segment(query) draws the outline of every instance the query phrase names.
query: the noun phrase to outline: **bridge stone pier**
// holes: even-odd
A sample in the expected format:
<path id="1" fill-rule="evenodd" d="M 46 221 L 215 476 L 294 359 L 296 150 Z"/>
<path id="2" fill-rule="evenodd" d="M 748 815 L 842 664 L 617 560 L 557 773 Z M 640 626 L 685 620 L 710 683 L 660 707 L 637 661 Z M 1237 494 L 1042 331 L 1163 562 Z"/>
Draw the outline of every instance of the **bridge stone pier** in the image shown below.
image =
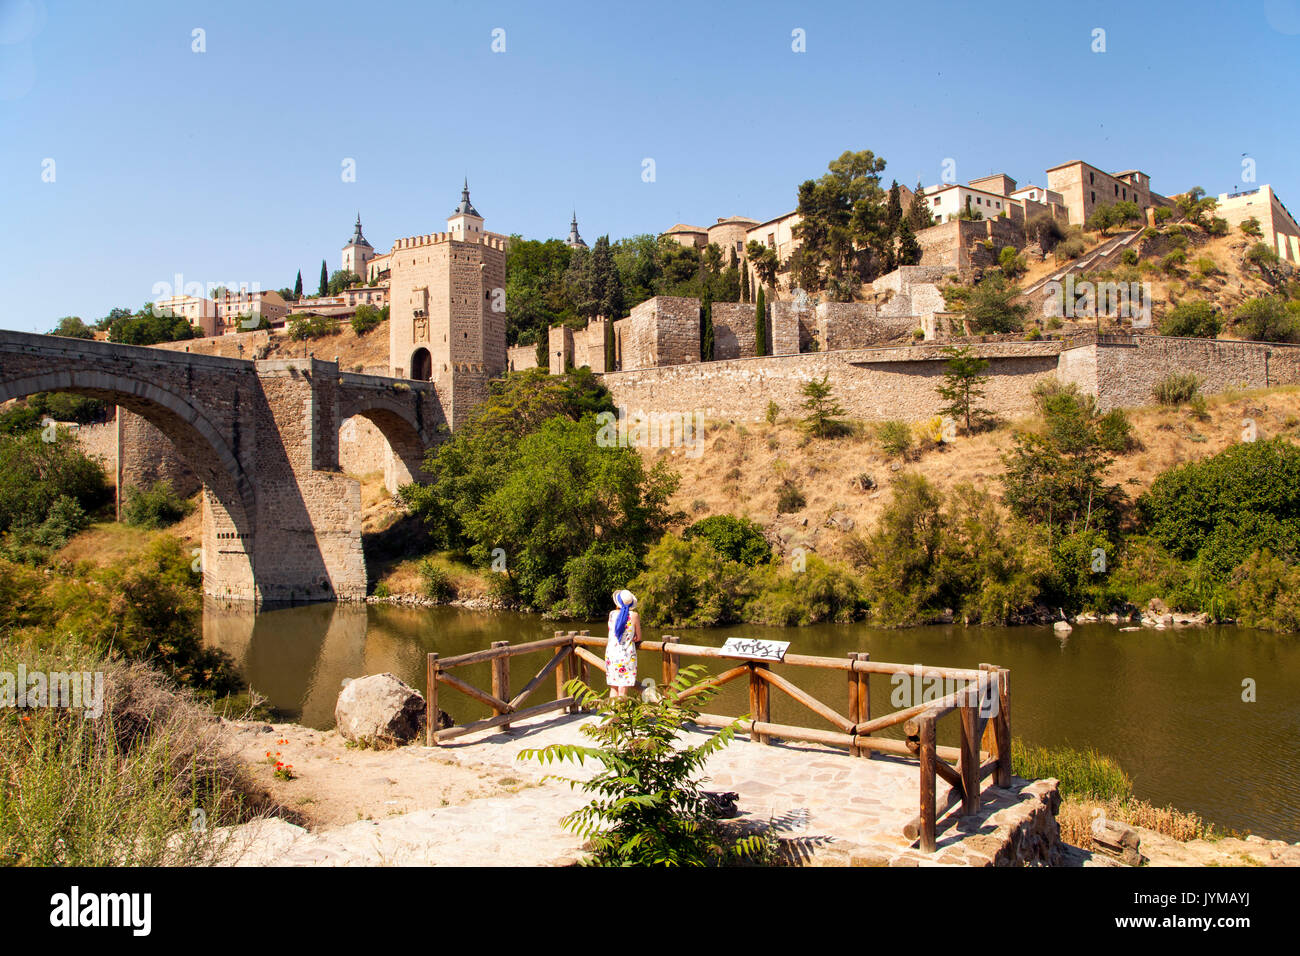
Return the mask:
<path id="1" fill-rule="evenodd" d="M 253 361 L 0 330 L 0 403 L 46 390 L 79 393 L 113 403 L 155 427 L 203 485 L 202 564 L 204 593 L 218 599 L 262 604 L 364 598 L 367 580 L 361 541 L 360 485 L 339 469 L 339 427 L 344 420 L 358 414 L 374 423 L 391 445 L 390 487 L 419 476 L 424 449 L 435 443 L 445 418 L 434 384 L 339 372 L 337 364 L 316 359 Z"/>

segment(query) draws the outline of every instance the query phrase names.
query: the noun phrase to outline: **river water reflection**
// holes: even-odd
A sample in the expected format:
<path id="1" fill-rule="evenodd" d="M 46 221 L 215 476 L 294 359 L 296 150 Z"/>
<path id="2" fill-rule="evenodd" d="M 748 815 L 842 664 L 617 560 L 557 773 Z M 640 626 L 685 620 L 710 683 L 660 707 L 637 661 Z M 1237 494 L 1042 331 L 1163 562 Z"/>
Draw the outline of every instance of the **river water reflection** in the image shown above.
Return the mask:
<path id="1" fill-rule="evenodd" d="M 855 624 L 786 629 L 749 627 L 675 632 L 689 643 L 717 645 L 738 633 L 791 642 L 792 652 L 832 656 L 867 650 L 874 660 L 967 667 L 988 661 L 1012 669 L 1012 733 L 1031 744 L 1091 747 L 1115 757 L 1132 777 L 1138 797 L 1198 812 L 1216 824 L 1295 842 L 1300 840 L 1300 640 L 1232 627 L 1128 632 L 1103 624 L 1078 627 L 1066 638 L 1047 628 L 969 628 L 948 625 L 888 631 Z M 232 655 L 250 684 L 288 717 L 315 728 L 329 728 L 342 679 L 389 671 L 424 692 L 426 653 L 448 656 L 486 648 L 491 641 L 525 642 L 584 625 L 560 624 L 532 615 L 439 608 L 319 604 L 251 613 L 209 606 L 204 615 L 205 640 Z M 784 673 L 815 696 L 846 713 L 847 693 L 844 673 L 787 668 Z M 780 693 L 772 694 L 773 721 L 828 726 Z M 488 715 L 486 707 L 446 690 L 439 702 L 459 723 Z M 707 710 L 736 716 L 748 707 L 740 682 L 728 686 Z M 544 664 L 550 652 L 511 660 L 512 684 L 516 691 Z M 873 715 L 891 711 L 889 678 L 872 677 Z M 491 687 L 487 664 L 457 672 L 476 686 Z M 641 675 L 659 678 L 659 654 L 642 654 Z M 1257 701 L 1243 702 L 1243 680 L 1255 680 Z M 529 703 L 554 697 L 550 680 Z M 661 633 L 646 627 L 645 638 L 654 639 Z M 602 635 L 603 623 L 587 626 Z"/>

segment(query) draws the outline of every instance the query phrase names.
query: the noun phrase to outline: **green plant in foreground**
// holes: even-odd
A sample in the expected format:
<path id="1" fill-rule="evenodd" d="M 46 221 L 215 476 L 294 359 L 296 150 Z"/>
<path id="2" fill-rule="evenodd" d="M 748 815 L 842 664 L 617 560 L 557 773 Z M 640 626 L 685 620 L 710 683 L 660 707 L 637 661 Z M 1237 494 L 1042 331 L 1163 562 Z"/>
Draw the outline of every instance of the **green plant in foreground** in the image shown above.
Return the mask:
<path id="1" fill-rule="evenodd" d="M 563 818 L 564 827 L 589 840 L 594 865 L 637 865 L 702 866 L 765 861 L 768 843 L 758 835 L 737 839 L 728 836 L 712 817 L 710 800 L 695 781 L 709 757 L 730 743 L 742 721 L 737 720 L 697 746 L 678 746 L 683 724 L 698 716 L 698 707 L 713 696 L 714 689 L 699 686 L 706 669 L 697 665 L 682 668 L 674 680 L 646 698 L 617 698 L 598 694 L 580 680 L 569 681 L 565 688 L 583 707 L 595 709 L 603 718 L 581 728 L 598 746 L 557 745 L 520 751 L 517 760 L 598 762 L 604 769 L 587 781 L 547 775 L 596 795 L 592 802 Z"/>

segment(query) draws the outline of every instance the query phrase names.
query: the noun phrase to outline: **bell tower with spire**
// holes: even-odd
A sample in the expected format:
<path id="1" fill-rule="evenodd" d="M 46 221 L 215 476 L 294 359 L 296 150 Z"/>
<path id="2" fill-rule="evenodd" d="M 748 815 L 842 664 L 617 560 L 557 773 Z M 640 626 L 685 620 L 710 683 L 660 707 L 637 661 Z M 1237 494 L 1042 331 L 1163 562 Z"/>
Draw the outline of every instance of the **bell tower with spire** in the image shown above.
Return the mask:
<path id="1" fill-rule="evenodd" d="M 454 240 L 465 242 L 481 242 L 484 231 L 484 220 L 475 209 L 470 200 L 467 177 L 463 185 L 461 201 L 448 218 L 448 232 Z"/>
<path id="2" fill-rule="evenodd" d="M 364 281 L 367 273 L 367 264 L 375 255 L 372 245 L 363 237 L 360 216 L 358 211 L 353 238 L 343 247 L 342 258 L 342 269 L 353 273 Z"/>
<path id="3" fill-rule="evenodd" d="M 572 248 L 587 248 L 588 244 L 583 240 L 579 233 L 575 209 L 573 216 L 569 236 L 565 241 L 566 245 Z"/>

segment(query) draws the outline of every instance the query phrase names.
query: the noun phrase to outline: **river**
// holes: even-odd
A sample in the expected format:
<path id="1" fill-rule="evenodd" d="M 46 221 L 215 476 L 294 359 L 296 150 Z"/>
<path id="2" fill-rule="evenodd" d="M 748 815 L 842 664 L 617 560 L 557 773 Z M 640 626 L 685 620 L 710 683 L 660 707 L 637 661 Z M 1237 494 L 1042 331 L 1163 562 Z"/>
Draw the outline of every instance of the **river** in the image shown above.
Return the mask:
<path id="1" fill-rule="evenodd" d="M 1232 627 L 1124 632 L 1109 624 L 1077 626 L 1067 637 L 1043 627 L 998 628 L 937 626 L 888 631 L 854 623 L 783 629 L 752 627 L 672 631 L 688 643 L 718 645 L 729 636 L 744 634 L 791 642 L 791 652 L 833 657 L 866 650 L 877 661 L 968 667 L 988 661 L 1011 669 L 1012 734 L 1031 744 L 1095 749 L 1116 758 L 1133 780 L 1135 795 L 1156 804 L 1194 810 L 1215 825 L 1300 842 L 1300 639 Z M 342 679 L 389 671 L 423 692 L 426 654 L 434 650 L 444 657 L 485 648 L 493 641 L 525 642 L 585 626 L 602 635 L 604 624 L 562 624 L 533 615 L 441 608 L 319 604 L 251 613 L 208 607 L 204 620 L 205 641 L 230 653 L 251 685 L 285 715 L 311 727 L 329 728 Z M 788 667 L 784 672 L 801 687 L 845 714 L 848 694 L 844 673 Z M 779 692 L 772 692 L 772 720 L 830 729 L 829 725 Z M 460 723 L 488 715 L 485 706 L 444 688 L 439 704 Z M 742 682 L 734 682 L 706 710 L 736 716 L 748 707 Z M 546 661 L 550 653 L 512 658 L 512 687 L 517 691 Z M 891 711 L 889 677 L 872 677 L 873 717 Z M 490 689 L 488 664 L 459 669 L 456 676 Z M 641 675 L 659 678 L 659 654 L 641 654 Z M 550 679 L 528 703 L 554 698 Z M 1243 700 L 1243 681 L 1255 681 L 1255 701 Z M 664 633 L 646 628 L 646 640 Z"/>

